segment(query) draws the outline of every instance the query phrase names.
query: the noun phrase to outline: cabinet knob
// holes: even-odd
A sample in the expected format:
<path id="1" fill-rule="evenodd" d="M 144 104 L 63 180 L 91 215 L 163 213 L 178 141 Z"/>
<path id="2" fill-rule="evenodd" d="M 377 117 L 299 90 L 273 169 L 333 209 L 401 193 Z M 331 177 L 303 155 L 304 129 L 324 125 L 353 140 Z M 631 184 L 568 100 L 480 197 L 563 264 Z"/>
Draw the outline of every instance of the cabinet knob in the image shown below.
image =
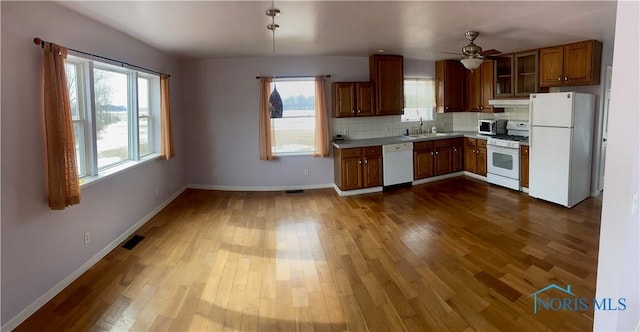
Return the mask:
<path id="1" fill-rule="evenodd" d="M 480 109 L 483 110 L 485 108 L 482 106 L 480 106 Z"/>
<path id="2" fill-rule="evenodd" d="M 564 81 L 567 81 L 568 79 L 568 78 L 566 75 L 564 78 Z"/>
<path id="3" fill-rule="evenodd" d="M 368 160 L 366 158 L 364 161 L 365 164 L 368 164 Z"/>
<path id="4" fill-rule="evenodd" d="M 354 114 L 355 114 L 355 110 L 352 110 L 351 113 Z"/>
<path id="5" fill-rule="evenodd" d="M 445 106 L 445 110 L 448 110 L 450 108 L 447 106 Z"/>
<path id="6" fill-rule="evenodd" d="M 359 160 L 359 164 L 362 164 L 362 160 Z"/>
<path id="7" fill-rule="evenodd" d="M 434 153 L 432 152 L 429 154 L 434 155 Z"/>
<path id="8" fill-rule="evenodd" d="M 454 148 L 454 152 L 457 152 L 457 148 Z"/>
<path id="9" fill-rule="evenodd" d="M 561 81 L 561 77 L 559 75 L 558 80 L 559 81 Z"/>
<path id="10" fill-rule="evenodd" d="M 361 109 L 358 109 L 357 112 L 359 115 L 361 113 Z"/>

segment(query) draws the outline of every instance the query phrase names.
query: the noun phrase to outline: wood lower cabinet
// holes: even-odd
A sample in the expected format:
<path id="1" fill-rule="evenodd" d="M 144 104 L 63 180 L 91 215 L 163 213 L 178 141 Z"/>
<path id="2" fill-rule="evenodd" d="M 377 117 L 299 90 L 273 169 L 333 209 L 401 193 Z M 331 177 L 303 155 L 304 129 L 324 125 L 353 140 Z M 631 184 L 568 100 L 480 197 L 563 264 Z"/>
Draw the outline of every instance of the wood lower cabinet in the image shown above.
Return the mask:
<path id="1" fill-rule="evenodd" d="M 336 117 L 373 116 L 375 111 L 375 103 L 372 83 L 368 82 L 332 82 L 333 116 Z"/>
<path id="2" fill-rule="evenodd" d="M 540 56 L 539 63 L 540 67 L 539 84 L 540 87 L 546 87 L 580 85 L 595 85 L 600 84 L 600 71 L 602 52 L 602 43 L 594 40 L 580 42 L 540 49 Z"/>
<path id="3" fill-rule="evenodd" d="M 523 145 L 520 148 L 520 183 L 521 187 L 529 188 L 529 146 Z"/>
<path id="4" fill-rule="evenodd" d="M 456 138 L 452 140 L 453 159 L 452 172 L 464 171 L 464 138 Z"/>
<path id="5" fill-rule="evenodd" d="M 334 179 L 337 186 L 342 190 L 353 190 L 379 186 L 383 186 L 382 163 L 382 146 L 371 146 L 373 147 L 339 149 L 334 147 Z"/>
<path id="6" fill-rule="evenodd" d="M 487 172 L 487 149 L 486 147 L 487 141 L 483 139 L 470 138 L 466 137 L 468 138 L 464 138 L 464 170 L 470 172 L 474 173 L 479 175 L 486 176 Z"/>
<path id="7" fill-rule="evenodd" d="M 414 180 L 416 180 L 450 173 L 454 171 L 454 143 L 457 139 L 442 139 L 442 140 L 415 142 L 414 145 Z"/>

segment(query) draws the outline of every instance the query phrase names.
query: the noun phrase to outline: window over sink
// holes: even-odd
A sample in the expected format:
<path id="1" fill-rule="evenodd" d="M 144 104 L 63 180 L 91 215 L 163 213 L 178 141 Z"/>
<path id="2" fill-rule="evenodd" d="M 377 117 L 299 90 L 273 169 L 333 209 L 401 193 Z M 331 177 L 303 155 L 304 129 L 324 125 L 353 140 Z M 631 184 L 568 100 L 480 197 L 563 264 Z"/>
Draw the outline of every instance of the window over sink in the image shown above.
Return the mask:
<path id="1" fill-rule="evenodd" d="M 404 90 L 405 104 L 404 113 L 402 116 L 402 122 L 413 122 L 421 120 L 426 121 L 430 121 L 435 120 L 435 80 L 431 78 L 404 78 Z"/>

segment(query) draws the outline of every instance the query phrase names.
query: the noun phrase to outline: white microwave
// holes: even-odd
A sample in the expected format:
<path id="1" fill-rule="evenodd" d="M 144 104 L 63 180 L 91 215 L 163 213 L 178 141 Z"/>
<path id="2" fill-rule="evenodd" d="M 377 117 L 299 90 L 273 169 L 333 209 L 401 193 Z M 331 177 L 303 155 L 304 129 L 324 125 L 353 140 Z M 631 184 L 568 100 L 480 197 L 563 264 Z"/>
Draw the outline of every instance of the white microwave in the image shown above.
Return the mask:
<path id="1" fill-rule="evenodd" d="M 506 134 L 506 128 L 507 120 L 501 119 L 496 120 L 478 120 L 478 133 L 485 135 L 497 135 Z"/>

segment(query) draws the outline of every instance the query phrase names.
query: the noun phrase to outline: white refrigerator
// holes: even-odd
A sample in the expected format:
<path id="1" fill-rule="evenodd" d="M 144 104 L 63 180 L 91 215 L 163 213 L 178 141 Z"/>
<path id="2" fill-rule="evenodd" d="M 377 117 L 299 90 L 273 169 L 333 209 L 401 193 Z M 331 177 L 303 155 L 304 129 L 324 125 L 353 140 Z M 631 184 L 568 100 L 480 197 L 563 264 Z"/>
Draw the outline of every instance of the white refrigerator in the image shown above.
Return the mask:
<path id="1" fill-rule="evenodd" d="M 593 130 L 595 107 L 595 95 L 570 92 L 540 93 L 530 95 L 530 162 L 529 195 L 533 197 L 559 204 L 570 208 L 590 196 Z"/>

